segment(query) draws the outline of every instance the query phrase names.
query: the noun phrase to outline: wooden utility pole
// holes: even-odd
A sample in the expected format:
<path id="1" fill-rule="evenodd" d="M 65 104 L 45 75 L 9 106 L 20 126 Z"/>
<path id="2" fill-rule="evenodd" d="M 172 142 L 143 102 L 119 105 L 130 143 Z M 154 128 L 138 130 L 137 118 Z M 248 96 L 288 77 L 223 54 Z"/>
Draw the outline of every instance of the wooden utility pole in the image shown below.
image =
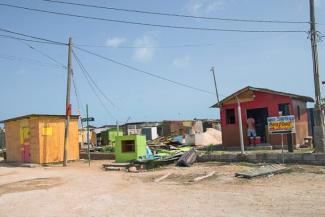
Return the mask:
<path id="1" fill-rule="evenodd" d="M 242 121 L 241 106 L 240 101 L 238 97 L 239 96 L 235 96 L 237 103 L 237 108 L 238 124 L 239 130 L 240 142 L 241 154 L 243 155 L 245 154 L 244 141 L 243 130 Z"/>
<path id="2" fill-rule="evenodd" d="M 318 52 L 317 48 L 318 34 L 316 30 L 315 13 L 315 5 L 314 0 L 310 0 L 310 36 L 312 52 L 313 70 L 314 77 L 315 95 L 315 109 L 314 113 L 315 119 L 314 117 L 315 122 L 314 131 L 314 141 L 315 151 L 318 152 L 324 152 L 325 150 L 325 146 L 324 119 L 324 115 L 322 111 L 321 104 L 321 98 L 319 73 Z"/>
<path id="3" fill-rule="evenodd" d="M 68 46 L 68 58 L 67 77 L 67 83 L 66 102 L 66 117 L 65 130 L 64 145 L 63 162 L 63 166 L 67 166 L 67 149 L 69 137 L 69 127 L 71 112 L 70 94 L 71 88 L 72 69 L 72 39 L 70 36 Z"/>

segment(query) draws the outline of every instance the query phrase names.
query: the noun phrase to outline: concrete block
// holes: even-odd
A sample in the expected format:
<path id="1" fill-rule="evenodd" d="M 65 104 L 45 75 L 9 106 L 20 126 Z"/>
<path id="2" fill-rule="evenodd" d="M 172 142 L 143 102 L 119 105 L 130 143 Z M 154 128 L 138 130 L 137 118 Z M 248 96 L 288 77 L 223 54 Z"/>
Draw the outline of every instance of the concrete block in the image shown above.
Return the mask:
<path id="1" fill-rule="evenodd" d="M 269 153 L 266 155 L 267 159 L 268 160 L 273 161 L 277 161 L 279 158 L 282 159 L 282 155 L 278 156 L 280 155 L 276 153 Z"/>
<path id="2" fill-rule="evenodd" d="M 222 154 L 221 156 L 220 154 L 220 159 L 221 161 L 230 162 L 235 161 L 237 157 L 237 155 L 233 154 Z"/>
<path id="3" fill-rule="evenodd" d="M 256 153 L 256 157 L 258 162 L 266 162 L 267 160 L 267 154 L 265 153 Z"/>
<path id="4" fill-rule="evenodd" d="M 303 161 L 303 154 L 297 153 L 285 153 L 285 155 L 287 162 L 294 163 L 302 163 Z"/>
<path id="5" fill-rule="evenodd" d="M 210 154 L 202 154 L 204 155 L 200 155 L 197 157 L 197 161 L 200 162 L 205 162 L 210 161 Z"/>
<path id="6" fill-rule="evenodd" d="M 237 154 L 236 157 L 236 161 L 241 162 L 249 161 L 248 160 L 248 155 L 250 154 Z"/>
<path id="7" fill-rule="evenodd" d="M 308 163 L 308 162 L 312 163 L 312 161 L 316 161 L 316 157 L 315 154 L 310 153 L 306 153 L 304 154 L 303 155 L 302 161 L 303 159 L 303 161 Z"/>
<path id="8" fill-rule="evenodd" d="M 314 154 L 316 158 L 317 161 L 325 161 L 325 154 L 317 153 L 318 154 Z"/>
<path id="9" fill-rule="evenodd" d="M 219 154 L 214 154 L 212 155 L 211 156 L 211 160 L 214 161 L 220 161 L 221 155 Z"/>
<path id="10" fill-rule="evenodd" d="M 255 163 L 256 161 L 257 163 L 257 158 L 256 154 L 248 154 L 247 157 L 247 161 Z"/>

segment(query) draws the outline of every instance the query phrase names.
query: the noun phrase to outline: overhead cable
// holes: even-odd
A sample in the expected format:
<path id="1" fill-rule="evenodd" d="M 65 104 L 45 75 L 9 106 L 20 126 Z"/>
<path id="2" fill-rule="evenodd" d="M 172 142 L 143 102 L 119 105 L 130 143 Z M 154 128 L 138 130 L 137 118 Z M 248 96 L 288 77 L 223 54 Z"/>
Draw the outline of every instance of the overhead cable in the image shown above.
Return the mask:
<path id="1" fill-rule="evenodd" d="M 118 11 L 145 14 L 154 15 L 167 16 L 185 18 L 203 19 L 206 20 L 216 20 L 223 21 L 240 22 L 261 23 L 266 23 L 287 24 L 308 24 L 311 22 L 305 21 L 297 21 L 275 20 L 267 20 L 249 19 L 229 18 L 217 17 L 197 16 L 185 14 L 181 14 L 166 12 L 161 12 L 149 11 L 130 9 L 112 7 L 102 6 L 90 4 L 77 3 L 64 1 L 54 0 L 43 0 L 41 1 L 52 3 L 56 3 L 68 5 L 78 6 L 90 8 L 105 9 L 107 10 Z"/>
<path id="2" fill-rule="evenodd" d="M 46 44 L 51 44 L 58 45 L 55 43 L 49 42 L 37 40 L 27 39 L 13 36 L 9 35 L 6 35 L 0 34 L 0 37 L 10 39 L 24 41 L 37 43 Z"/>
<path id="3" fill-rule="evenodd" d="M 90 87 L 92 91 L 102 106 L 109 116 L 117 121 L 117 119 L 109 110 L 96 91 L 96 89 L 90 80 L 87 74 L 86 70 L 82 64 L 76 56 L 75 52 L 73 52 L 73 54 L 81 71 Z"/>
<path id="4" fill-rule="evenodd" d="M 58 15 L 65 16 L 74 17 L 92 20 L 97 20 L 110 22 L 128 24 L 146 26 L 154 27 L 167 28 L 176 29 L 191 30 L 208 31 L 229 32 L 251 33 L 274 33 L 278 32 L 278 33 L 282 32 L 291 33 L 304 33 L 307 31 L 303 30 L 255 30 L 235 29 L 213 28 L 199 27 L 183 26 L 179 26 L 160 24 L 146 23 L 126 20 L 122 20 L 103 18 L 91 16 L 82 15 L 62 12 L 46 10 L 20 6 L 16 5 L 8 4 L 4 3 L 0 3 L 0 6 L 4 6 L 14 8 L 43 13 Z"/>
<path id="5" fill-rule="evenodd" d="M 105 60 L 113 63 L 119 65 L 137 72 L 139 72 L 155 78 L 162 80 L 184 87 L 201 92 L 214 95 L 214 93 L 203 89 L 199 88 L 186 84 L 166 78 L 162 76 L 145 71 L 132 66 L 126 64 L 115 60 L 101 55 L 85 49 L 75 46 L 75 48 L 87 53 Z"/>
<path id="6" fill-rule="evenodd" d="M 113 106 L 115 106 L 114 102 L 104 93 L 94 80 L 88 71 L 84 66 L 81 61 L 78 57 L 76 53 L 73 50 L 73 54 L 75 58 L 80 64 L 84 70 L 90 80 L 96 88 L 107 101 Z"/>
<path id="7" fill-rule="evenodd" d="M 1 31 L 13 34 L 22 36 L 35 39 L 43 41 L 54 44 L 64 45 L 68 45 L 65 43 L 59 42 L 43 38 L 35 36 L 25 34 L 17 32 L 16 32 L 6 29 L 0 27 L 0 31 Z M 0 5 L 2 5 L 1 2 Z"/>

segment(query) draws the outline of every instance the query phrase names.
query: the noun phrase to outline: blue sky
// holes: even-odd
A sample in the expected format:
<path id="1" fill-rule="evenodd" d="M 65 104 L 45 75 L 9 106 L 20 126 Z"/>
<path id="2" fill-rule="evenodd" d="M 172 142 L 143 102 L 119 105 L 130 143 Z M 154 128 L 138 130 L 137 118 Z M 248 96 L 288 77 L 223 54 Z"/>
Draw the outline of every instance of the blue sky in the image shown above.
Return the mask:
<path id="1" fill-rule="evenodd" d="M 213 92 L 214 88 L 210 67 L 215 66 L 220 94 L 222 98 L 241 88 L 249 85 L 306 95 L 314 97 L 310 42 L 305 33 L 231 33 L 207 31 L 181 30 L 131 25 L 89 20 L 51 15 L 9 8 L 0 6 L 0 27 L 14 31 L 64 42 L 71 36 L 75 44 L 100 45 L 104 47 L 82 47 L 89 50 L 146 71 Z M 182 87 L 130 70 L 79 51 L 74 50 L 84 65 L 99 86 L 114 103 L 114 106 L 102 99 L 111 114 L 106 111 L 96 98 L 81 72 L 75 60 L 73 60 L 74 75 L 82 107 L 82 115 L 86 103 L 89 103 L 90 113 L 96 120 L 95 125 L 114 123 L 117 118 L 121 124 L 130 116 L 130 121 L 143 121 L 173 119 L 219 118 L 218 110 L 208 108 L 217 101 L 215 96 Z M 66 70 L 61 67 L 20 41 L 0 38 L 0 73 L 1 77 L 0 108 L 0 119 L 33 113 L 65 114 Z M 115 7 L 216 17 L 273 20 L 288 20 L 309 21 L 309 0 L 275 0 L 271 1 L 251 0 L 166 0 L 162 1 L 142 0 L 113 0 L 109 1 L 99 0 L 87 1 L 74 1 Z M 308 24 L 265 24 L 213 21 L 136 14 L 46 3 L 39 0 L 4 0 L 0 2 L 25 6 L 107 18 L 171 25 L 217 28 L 281 30 L 308 30 Z M 38 50 L 54 58 L 63 64 L 67 63 L 67 47 L 29 43 Z M 317 20 L 321 23 L 325 18 L 325 3 L 317 0 Z M 324 42 L 319 44 L 321 79 L 325 79 L 324 75 Z M 158 47 L 188 44 L 209 44 L 213 46 L 160 48 Z M 72 91 L 73 112 L 77 111 L 76 97 Z M 325 25 L 319 25 L 317 29 L 325 34 Z M 122 46 L 136 46 L 141 48 L 126 49 Z"/>

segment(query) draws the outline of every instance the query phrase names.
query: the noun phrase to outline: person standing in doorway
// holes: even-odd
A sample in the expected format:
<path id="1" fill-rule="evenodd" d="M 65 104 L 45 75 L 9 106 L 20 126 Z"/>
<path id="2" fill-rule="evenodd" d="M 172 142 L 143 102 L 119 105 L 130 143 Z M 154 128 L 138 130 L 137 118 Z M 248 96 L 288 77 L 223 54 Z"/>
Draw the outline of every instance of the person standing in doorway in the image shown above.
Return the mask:
<path id="1" fill-rule="evenodd" d="M 250 139 L 252 136 L 254 140 L 253 140 L 253 144 L 255 144 L 255 138 L 257 135 L 256 136 L 255 123 L 255 119 L 253 117 L 249 116 L 249 118 L 247 120 L 247 134 L 249 142 L 249 144 L 252 143 L 252 141 Z"/>

